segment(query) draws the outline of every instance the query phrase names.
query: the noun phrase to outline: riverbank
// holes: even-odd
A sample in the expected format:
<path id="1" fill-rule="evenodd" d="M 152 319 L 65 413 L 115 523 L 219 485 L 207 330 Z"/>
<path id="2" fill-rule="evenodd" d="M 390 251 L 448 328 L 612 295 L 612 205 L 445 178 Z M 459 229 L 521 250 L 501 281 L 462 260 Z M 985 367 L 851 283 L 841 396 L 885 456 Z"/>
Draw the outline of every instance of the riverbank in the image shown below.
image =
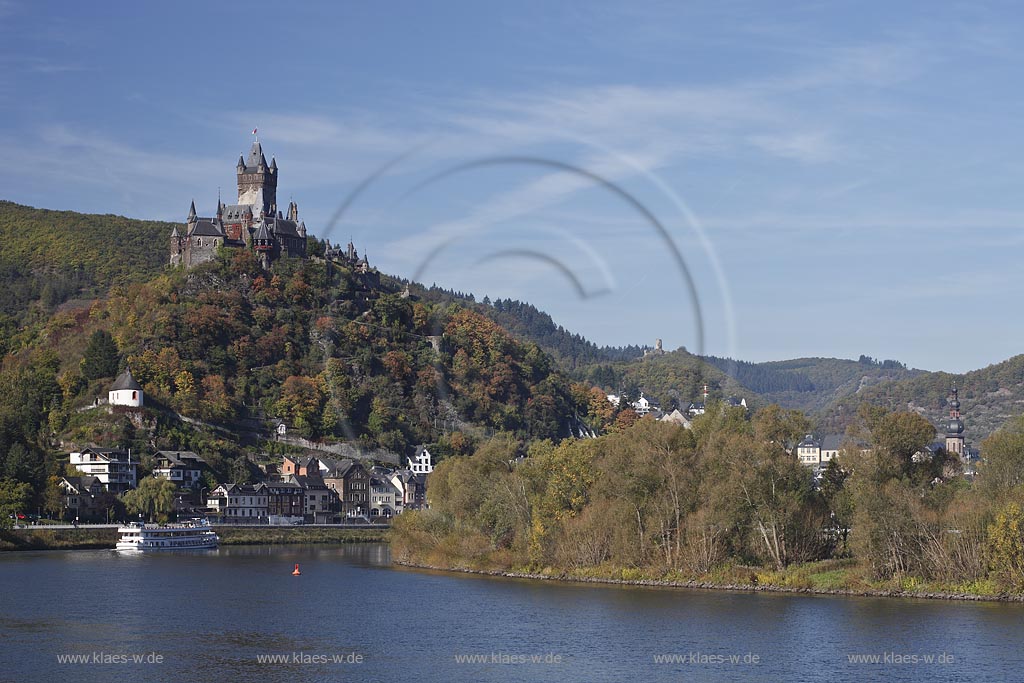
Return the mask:
<path id="1" fill-rule="evenodd" d="M 618 578 L 610 576 L 597 576 L 566 572 L 546 572 L 542 573 L 436 566 L 401 560 L 393 560 L 394 564 L 408 568 L 506 578 L 591 584 L 726 591 L 737 592 L 766 592 L 830 596 L 906 598 L 953 601 L 1024 603 L 1024 594 L 991 594 L 921 590 L 909 590 L 901 588 L 842 588 L 778 585 L 761 581 L 757 583 L 719 582 L 711 580 L 672 580 L 649 578 Z"/>
<path id="2" fill-rule="evenodd" d="M 295 526 L 291 527 L 253 527 L 215 527 L 223 545 L 317 544 L 372 543 L 388 541 L 388 529 L 363 529 Z M 43 526 L 0 532 L 0 551 L 43 550 L 114 549 L 119 537 L 116 528 L 47 529 Z"/>

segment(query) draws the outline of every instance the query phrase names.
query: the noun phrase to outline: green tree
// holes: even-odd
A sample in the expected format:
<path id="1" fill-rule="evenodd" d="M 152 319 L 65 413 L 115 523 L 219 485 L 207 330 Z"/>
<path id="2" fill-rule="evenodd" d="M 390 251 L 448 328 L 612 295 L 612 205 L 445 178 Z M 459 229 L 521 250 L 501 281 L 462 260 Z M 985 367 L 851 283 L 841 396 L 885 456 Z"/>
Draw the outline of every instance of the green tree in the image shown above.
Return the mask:
<path id="1" fill-rule="evenodd" d="M 112 377 L 117 374 L 119 363 L 119 350 L 111 334 L 104 330 L 97 330 L 90 337 L 81 362 L 82 375 L 89 381 L 107 377 Z"/>
<path id="2" fill-rule="evenodd" d="M 43 509 L 52 516 L 58 516 L 62 513 L 63 507 L 63 491 L 60 486 L 60 477 L 55 476 L 48 477 L 42 498 L 43 504 Z"/>
<path id="3" fill-rule="evenodd" d="M 32 493 L 31 487 L 25 483 L 18 482 L 12 479 L 6 478 L 0 480 L 0 529 L 10 529 L 14 523 L 12 516 L 25 510 Z"/>
<path id="4" fill-rule="evenodd" d="M 983 441 L 981 445 L 982 460 L 979 464 L 978 486 L 992 499 L 998 500 L 1018 489 L 1024 482 L 1024 417 L 1018 417 Z"/>
<path id="5" fill-rule="evenodd" d="M 122 500 L 130 513 L 143 515 L 150 521 L 166 521 L 174 510 L 176 486 L 168 480 L 155 477 L 148 477 L 141 480 L 135 489 L 125 492 L 122 496 Z"/>
<path id="6" fill-rule="evenodd" d="M 988 538 L 990 570 L 1005 587 L 1018 591 L 1024 589 L 1024 512 L 1017 503 L 1011 502 L 1002 509 L 988 529 Z"/>
<path id="7" fill-rule="evenodd" d="M 874 448 L 879 459 L 880 466 L 878 473 L 883 479 L 896 476 L 911 476 L 914 471 L 913 456 L 924 449 L 935 438 L 935 428 L 927 419 L 914 412 L 896 412 L 884 414 L 880 417 L 873 417 L 869 424 Z"/>

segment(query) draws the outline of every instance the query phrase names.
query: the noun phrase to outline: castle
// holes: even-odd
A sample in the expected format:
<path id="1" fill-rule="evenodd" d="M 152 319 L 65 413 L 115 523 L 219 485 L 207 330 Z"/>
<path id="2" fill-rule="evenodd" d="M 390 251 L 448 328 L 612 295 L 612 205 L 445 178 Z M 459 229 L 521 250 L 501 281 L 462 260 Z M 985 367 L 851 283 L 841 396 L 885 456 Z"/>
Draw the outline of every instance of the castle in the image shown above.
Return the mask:
<path id="1" fill-rule="evenodd" d="M 218 197 L 216 214 L 212 217 L 199 217 L 192 201 L 183 233 L 175 226 L 170 237 L 170 262 L 172 266 L 182 265 L 189 268 L 212 259 L 219 247 L 248 248 L 256 253 L 264 267 L 283 256 L 305 258 L 307 253 L 306 229 L 304 223 L 299 220 L 297 203 L 290 202 L 285 216 L 277 207 L 278 168 L 274 157 L 268 164 L 258 139 L 252 145 L 247 159 L 240 156 L 236 167 L 238 195 L 236 204 L 224 205 Z"/>

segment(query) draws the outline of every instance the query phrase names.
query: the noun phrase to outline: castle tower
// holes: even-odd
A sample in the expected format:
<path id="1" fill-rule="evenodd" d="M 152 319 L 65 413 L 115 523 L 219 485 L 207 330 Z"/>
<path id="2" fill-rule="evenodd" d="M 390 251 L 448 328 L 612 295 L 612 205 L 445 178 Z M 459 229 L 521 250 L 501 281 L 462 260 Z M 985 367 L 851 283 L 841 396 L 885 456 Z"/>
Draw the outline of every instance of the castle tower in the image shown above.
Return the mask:
<path id="1" fill-rule="evenodd" d="M 278 180 L 278 171 L 275 159 L 268 165 L 259 142 L 255 141 L 252 146 L 247 160 L 240 157 L 236 167 L 238 188 L 238 198 L 237 203 L 241 205 L 246 204 L 252 205 L 265 214 L 273 216 L 277 214 L 276 195 Z"/>
<path id="2" fill-rule="evenodd" d="M 965 454 L 964 424 L 961 418 L 960 407 L 961 405 L 958 399 L 958 390 L 954 382 L 951 398 L 949 403 L 950 409 L 950 416 L 946 426 L 946 451 L 950 454 L 956 454 L 958 458 L 963 458 Z"/>

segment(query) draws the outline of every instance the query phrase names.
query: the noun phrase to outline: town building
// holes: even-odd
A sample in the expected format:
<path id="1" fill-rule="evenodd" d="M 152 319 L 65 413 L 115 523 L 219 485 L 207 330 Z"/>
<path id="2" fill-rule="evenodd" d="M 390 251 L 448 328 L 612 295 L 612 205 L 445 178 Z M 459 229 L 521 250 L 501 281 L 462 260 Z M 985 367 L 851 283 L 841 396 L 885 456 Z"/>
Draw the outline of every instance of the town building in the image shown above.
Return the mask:
<path id="1" fill-rule="evenodd" d="M 116 449 L 90 448 L 77 452 L 71 452 L 69 458 L 70 465 L 82 473 L 94 476 L 99 480 L 105 491 L 116 493 L 122 493 L 137 486 L 137 463 L 132 462 L 130 451 L 126 452 Z"/>
<path id="2" fill-rule="evenodd" d="M 326 486 L 335 494 L 338 504 L 338 511 L 344 517 L 365 516 L 369 514 L 370 506 L 370 476 L 365 467 L 359 461 L 351 459 L 345 459 L 335 463 L 323 475 L 323 480 Z"/>
<path id="3" fill-rule="evenodd" d="M 800 463 L 809 467 L 821 468 L 838 457 L 841 451 L 848 447 L 855 447 L 864 452 L 867 448 L 867 444 L 857 439 L 841 434 L 829 434 L 819 439 L 812 434 L 808 434 L 794 447 L 797 458 Z"/>
<path id="4" fill-rule="evenodd" d="M 307 476 L 320 474 L 322 469 L 320 461 L 316 457 L 308 456 L 301 457 L 283 456 L 282 465 L 280 471 L 283 478 L 292 475 Z"/>
<path id="5" fill-rule="evenodd" d="M 371 472 L 370 479 L 370 516 L 389 518 L 401 514 L 403 507 L 403 496 L 391 481 L 389 476 L 383 472 Z"/>
<path id="6" fill-rule="evenodd" d="M 62 495 L 63 518 L 70 520 L 84 520 L 96 517 L 100 508 L 105 495 L 104 488 L 98 477 L 91 475 L 80 475 L 60 478 L 59 485 Z"/>
<path id="7" fill-rule="evenodd" d="M 166 479 L 174 483 L 179 487 L 194 488 L 201 480 L 202 472 L 207 463 L 197 454 L 191 451 L 157 451 L 154 456 L 155 464 L 153 475 L 157 477 Z"/>
<path id="8" fill-rule="evenodd" d="M 267 515 L 269 524 L 290 524 L 304 521 L 304 504 L 305 492 L 297 482 L 291 481 L 269 481 L 264 483 L 264 488 L 267 494 Z"/>
<path id="9" fill-rule="evenodd" d="M 433 471 L 432 456 L 425 446 L 419 446 L 416 451 L 415 456 L 408 459 L 408 467 L 411 472 L 424 475 L 429 474 Z"/>
<path id="10" fill-rule="evenodd" d="M 125 369 L 116 379 L 110 387 L 108 391 L 108 404 L 111 406 L 121 406 L 131 408 L 141 408 L 144 403 L 144 397 L 142 388 L 131 375 L 130 369 Z"/>
<path id="11" fill-rule="evenodd" d="M 265 523 L 268 515 L 268 494 L 264 484 L 228 484 L 219 486 L 212 491 L 207 499 L 207 507 L 211 514 L 217 516 L 220 521 L 228 523 Z"/>
<path id="12" fill-rule="evenodd" d="M 246 158 L 240 156 L 236 166 L 237 186 L 237 203 L 224 205 L 218 196 L 216 211 L 212 217 L 198 217 L 193 200 L 183 230 L 174 227 L 170 236 L 170 265 L 190 268 L 213 259 L 219 248 L 248 249 L 253 251 L 265 267 L 281 257 L 305 258 L 307 254 L 307 233 L 305 225 L 299 218 L 297 203 L 290 202 L 285 216 L 278 208 L 277 195 L 279 173 L 275 158 L 268 164 L 257 137 Z"/>
<path id="13" fill-rule="evenodd" d="M 413 472 L 409 469 L 393 471 L 388 478 L 398 493 L 397 499 L 402 509 L 422 509 L 426 507 L 426 475 Z"/>
<path id="14" fill-rule="evenodd" d="M 797 445 L 797 457 L 799 462 L 804 465 L 811 466 L 816 466 L 820 464 L 821 460 L 821 446 L 813 434 L 807 434 Z"/>

